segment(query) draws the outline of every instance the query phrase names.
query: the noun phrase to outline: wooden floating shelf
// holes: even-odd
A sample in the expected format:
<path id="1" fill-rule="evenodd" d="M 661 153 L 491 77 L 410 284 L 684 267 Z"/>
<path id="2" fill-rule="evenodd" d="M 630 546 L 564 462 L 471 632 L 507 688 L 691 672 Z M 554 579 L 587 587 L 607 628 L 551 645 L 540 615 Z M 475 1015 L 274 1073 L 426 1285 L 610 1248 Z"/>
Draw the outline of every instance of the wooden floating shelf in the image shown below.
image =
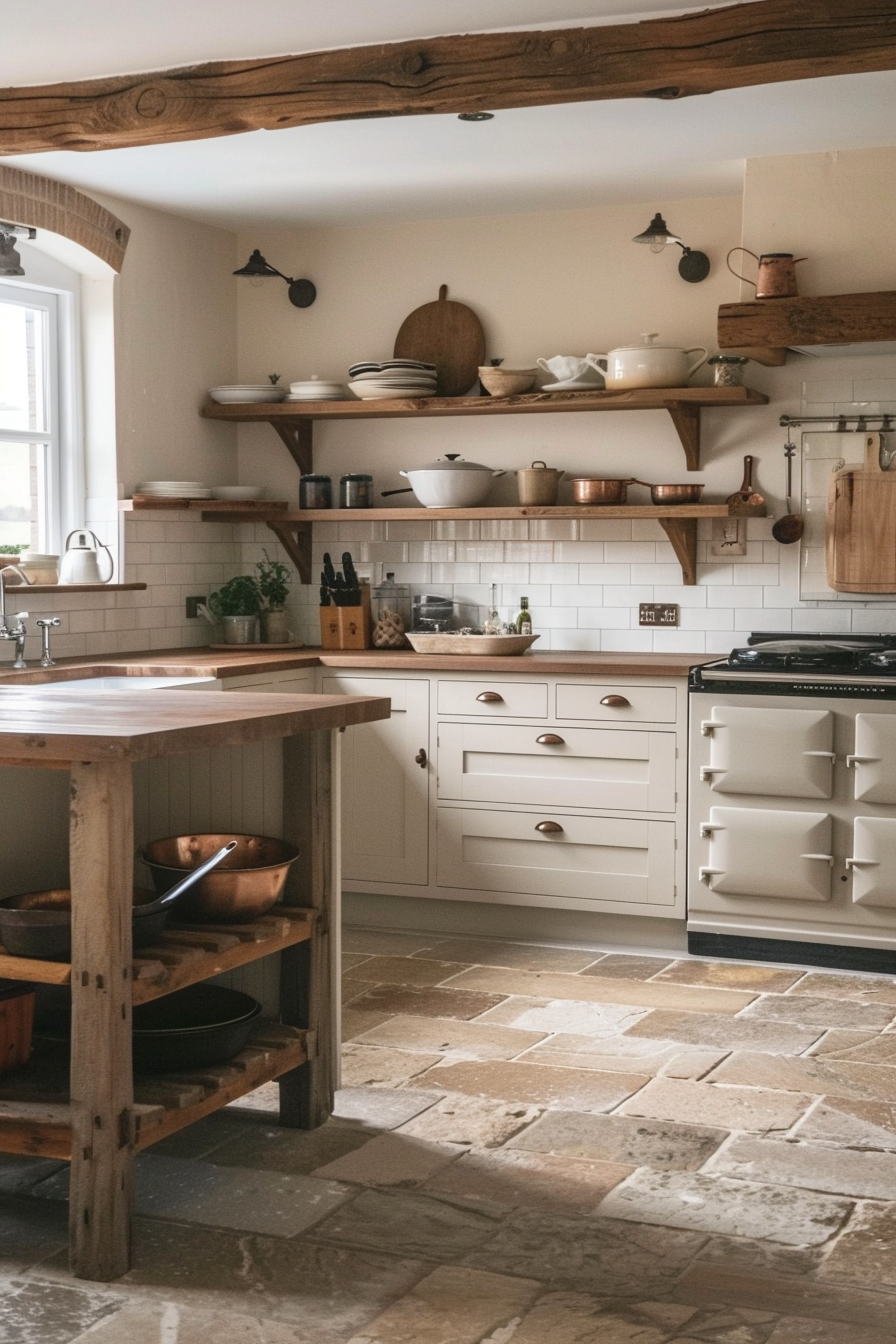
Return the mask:
<path id="1" fill-rule="evenodd" d="M 11 584 L 4 579 L 6 591 L 10 598 L 15 594 L 75 593 L 117 591 L 145 591 L 148 585 L 143 582 L 117 583 L 35 585 Z"/>
<path id="2" fill-rule="evenodd" d="M 152 947 L 140 949 L 132 964 L 132 992 L 134 1005 L 140 1004 L 248 963 L 310 938 L 315 916 L 311 909 L 281 906 L 273 913 L 247 924 L 235 925 L 180 925 L 167 929 Z M 71 969 L 70 964 L 12 956 L 0 946 L 0 977 L 66 986 L 70 983 Z"/>
<path id="3" fill-rule="evenodd" d="M 721 350 L 737 351 L 763 364 L 778 365 L 785 363 L 788 347 L 822 347 L 896 341 L 896 291 L 852 294 L 759 300 L 721 305 L 718 314 L 718 343 Z"/>
<path id="4" fill-rule="evenodd" d="M 249 1093 L 262 1084 L 306 1063 L 313 1054 L 313 1041 L 305 1030 L 278 1023 L 259 1021 L 245 1049 L 226 1062 L 205 1068 L 169 1073 L 134 1075 L 134 1104 L 127 1116 L 130 1142 L 139 1151 Z M 54 1050 L 42 1055 L 38 1044 L 32 1064 L 0 1080 L 0 1149 L 5 1152 L 70 1161 L 72 1148 L 72 1123 L 68 1095 L 68 1053 Z"/>

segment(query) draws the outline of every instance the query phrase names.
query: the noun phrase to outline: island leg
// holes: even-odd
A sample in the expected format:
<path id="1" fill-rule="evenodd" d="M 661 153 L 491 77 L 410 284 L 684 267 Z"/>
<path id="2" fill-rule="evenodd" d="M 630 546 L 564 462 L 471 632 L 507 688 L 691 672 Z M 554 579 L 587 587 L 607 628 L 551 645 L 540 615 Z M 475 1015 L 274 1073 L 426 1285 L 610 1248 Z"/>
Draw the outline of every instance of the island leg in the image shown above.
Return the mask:
<path id="1" fill-rule="evenodd" d="M 313 732 L 284 742 L 284 806 L 287 838 L 294 839 L 301 851 L 295 891 L 287 898 L 318 913 L 311 939 L 281 953 L 281 1014 L 283 1022 L 308 1029 L 310 1061 L 280 1078 L 280 1124 L 300 1128 L 314 1128 L 324 1123 L 332 1113 L 335 1090 L 339 1082 L 340 1023 L 339 1018 L 339 967 L 341 900 L 340 774 L 341 730 Z"/>
<path id="2" fill-rule="evenodd" d="M 72 1152 L 70 1180 L 70 1261 L 73 1274 L 81 1278 L 110 1281 L 129 1269 L 133 1192 L 130 1132 L 133 1101 L 131 1022 L 131 895 L 133 883 L 133 805 L 131 767 L 128 762 L 73 763 L 71 768 L 70 871 L 72 894 L 72 1024 L 71 1075 Z"/>

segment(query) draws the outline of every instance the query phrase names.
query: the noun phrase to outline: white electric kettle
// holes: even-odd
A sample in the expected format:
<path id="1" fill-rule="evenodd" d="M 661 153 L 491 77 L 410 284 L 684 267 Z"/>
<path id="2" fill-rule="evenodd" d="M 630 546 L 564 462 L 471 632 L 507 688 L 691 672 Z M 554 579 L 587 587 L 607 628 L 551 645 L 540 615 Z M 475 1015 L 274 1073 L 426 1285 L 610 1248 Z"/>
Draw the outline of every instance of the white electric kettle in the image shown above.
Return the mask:
<path id="1" fill-rule="evenodd" d="M 75 529 L 66 538 L 65 551 L 61 558 L 59 573 L 59 584 L 97 584 L 110 582 L 113 574 L 114 564 L 110 550 L 91 531 Z M 105 577 L 100 573 L 99 550 L 105 551 L 108 562 L 108 573 Z"/>

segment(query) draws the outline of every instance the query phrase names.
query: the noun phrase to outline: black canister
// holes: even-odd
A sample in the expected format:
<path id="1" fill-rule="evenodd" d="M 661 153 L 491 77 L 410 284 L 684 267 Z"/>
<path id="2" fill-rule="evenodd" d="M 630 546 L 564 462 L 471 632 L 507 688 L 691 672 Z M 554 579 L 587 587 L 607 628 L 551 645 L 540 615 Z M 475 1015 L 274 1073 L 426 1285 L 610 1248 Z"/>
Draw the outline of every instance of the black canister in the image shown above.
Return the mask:
<path id="1" fill-rule="evenodd" d="M 372 505 L 372 485 L 373 479 L 371 475 L 362 473 L 352 473 L 341 476 L 339 489 L 340 507 L 345 508 L 366 508 Z"/>
<path id="2" fill-rule="evenodd" d="M 299 503 L 301 508 L 314 509 L 327 509 L 333 507 L 332 490 L 332 479 L 326 475 L 312 473 L 300 476 L 299 485 Z"/>

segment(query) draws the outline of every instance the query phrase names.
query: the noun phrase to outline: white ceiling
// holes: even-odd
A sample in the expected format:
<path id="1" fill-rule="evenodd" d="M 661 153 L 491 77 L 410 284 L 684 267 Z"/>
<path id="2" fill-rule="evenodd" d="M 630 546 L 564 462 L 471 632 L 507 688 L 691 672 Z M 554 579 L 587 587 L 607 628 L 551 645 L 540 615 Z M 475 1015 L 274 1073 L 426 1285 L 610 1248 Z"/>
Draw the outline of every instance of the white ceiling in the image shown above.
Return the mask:
<path id="1" fill-rule="evenodd" d="M 746 158 L 896 144 L 896 71 L 730 91 L 673 103 L 625 100 L 498 112 L 493 121 L 471 125 L 446 115 L 338 123 L 128 150 L 7 157 L 2 161 L 101 192 L 165 208 L 192 218 L 233 228 L 265 224 L 292 226 L 390 216 L 415 217 L 552 208 L 738 193 Z M 326 7 L 303 0 L 271 0 L 248 17 L 244 0 L 163 0 L 152 6 L 135 0 L 37 0 L 4 13 L 0 88 L 170 67 L 204 61 L 281 54 L 455 32 L 567 26 L 633 21 L 683 9 L 666 0 L 455 0 L 406 0 L 399 6 L 353 0 Z"/>

